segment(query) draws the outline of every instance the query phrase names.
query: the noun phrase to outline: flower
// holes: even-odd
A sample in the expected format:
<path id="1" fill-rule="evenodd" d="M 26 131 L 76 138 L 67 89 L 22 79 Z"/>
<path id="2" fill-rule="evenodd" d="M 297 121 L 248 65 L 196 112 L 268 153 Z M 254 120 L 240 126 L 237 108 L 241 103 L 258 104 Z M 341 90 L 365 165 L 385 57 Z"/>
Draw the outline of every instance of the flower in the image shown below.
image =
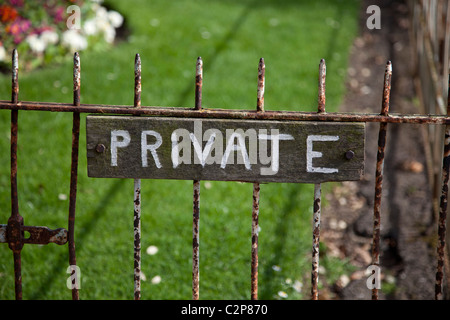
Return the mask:
<path id="1" fill-rule="evenodd" d="M 303 285 L 299 280 L 297 280 L 293 283 L 295 284 L 291 287 L 295 288 L 293 289 L 299 293 L 302 291 Z"/>
<path id="2" fill-rule="evenodd" d="M 47 44 L 55 44 L 58 42 L 59 38 L 58 34 L 55 32 L 51 30 L 46 30 L 41 33 L 40 38 Z"/>
<path id="3" fill-rule="evenodd" d="M 121 14 L 120 14 L 116 11 L 111 10 L 111 11 L 108 12 L 108 18 L 111 24 L 114 28 L 119 28 L 122 24 L 124 19 L 123 18 Z"/>
<path id="4" fill-rule="evenodd" d="M 158 251 L 158 247 L 151 245 L 153 246 L 149 246 L 146 250 L 146 253 L 150 255 L 153 255 L 157 253 Z"/>
<path id="5" fill-rule="evenodd" d="M 113 43 L 116 33 L 114 28 L 111 26 L 104 30 L 104 38 L 107 43 Z"/>
<path id="6" fill-rule="evenodd" d="M 22 7 L 24 3 L 24 0 L 9 0 L 10 4 L 15 7 Z"/>
<path id="7" fill-rule="evenodd" d="M 31 21 L 20 17 L 16 19 L 15 20 L 15 21 L 6 28 L 6 31 L 11 34 L 16 36 L 26 32 L 27 31 L 28 31 L 31 26 Z"/>
<path id="8" fill-rule="evenodd" d="M 54 13 L 54 22 L 56 23 L 63 22 L 61 21 L 65 20 L 66 8 L 62 6 L 61 6 L 57 8 Z"/>
<path id="9" fill-rule="evenodd" d="M 33 35 L 29 35 L 26 39 L 26 41 L 30 47 L 33 52 L 37 53 L 41 53 L 45 50 L 46 46 L 46 43 L 36 34 L 31 34 Z"/>
<path id="10" fill-rule="evenodd" d="M 4 47 L 0 45 L 0 61 L 5 61 L 7 57 L 7 55 L 6 51 Z"/>
<path id="11" fill-rule="evenodd" d="M 93 35 L 97 34 L 98 30 L 97 26 L 96 21 L 95 19 L 90 19 L 85 21 L 83 28 L 85 34 L 88 35 Z"/>
<path id="12" fill-rule="evenodd" d="M 273 270 L 277 272 L 281 271 L 281 267 L 277 265 L 273 265 L 272 268 Z"/>
<path id="13" fill-rule="evenodd" d="M 0 7 L 0 20 L 4 23 L 13 21 L 17 18 L 18 14 L 17 10 L 14 9 L 14 8 L 7 5 L 3 5 L 1 6 Z"/>
<path id="14" fill-rule="evenodd" d="M 80 51 L 86 49 L 88 45 L 86 38 L 82 36 L 82 35 L 75 30 L 68 30 L 62 33 L 62 43 L 65 47 L 69 48 L 72 52 L 80 50 Z"/>
<path id="15" fill-rule="evenodd" d="M 0 43 L 0 60 L 2 68 L 6 59 L 5 55 L 19 45 L 28 51 L 21 57 L 26 61 L 25 66 L 29 69 L 48 63 L 58 55 L 64 55 L 87 49 L 88 45 L 97 48 L 114 43 L 116 36 L 116 29 L 123 24 L 124 18 L 119 12 L 108 9 L 100 4 L 104 1 L 102 0 L 54 0 L 50 1 L 0 0 Z M 84 19 L 80 19 L 81 27 L 76 30 L 69 30 L 66 23 L 67 15 L 67 7 L 68 3 L 83 6 L 82 10 Z M 27 62 L 33 60 L 32 64 Z"/>
<path id="16" fill-rule="evenodd" d="M 158 275 L 154 276 L 151 280 L 151 283 L 154 284 L 159 284 L 161 281 L 162 280 L 160 276 Z"/>

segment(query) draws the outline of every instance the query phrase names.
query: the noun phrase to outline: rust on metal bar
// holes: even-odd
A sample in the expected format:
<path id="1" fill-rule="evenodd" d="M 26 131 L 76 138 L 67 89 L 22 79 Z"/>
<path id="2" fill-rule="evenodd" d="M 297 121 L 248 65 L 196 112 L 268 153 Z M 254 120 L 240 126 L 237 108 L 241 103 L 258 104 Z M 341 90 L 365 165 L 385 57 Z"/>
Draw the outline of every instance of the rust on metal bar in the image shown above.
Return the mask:
<path id="1" fill-rule="evenodd" d="M 313 230 L 312 259 L 311 288 L 311 296 L 312 300 L 318 300 L 318 280 L 319 258 L 320 230 L 321 199 L 321 184 L 315 184 L 314 191 L 313 221 Z M 325 113 L 326 94 L 325 90 L 326 86 L 326 64 L 324 59 L 321 59 L 319 66 L 319 73 L 318 96 L 318 113 Z"/>
<path id="2" fill-rule="evenodd" d="M 141 300 L 141 179 L 134 179 L 134 300 Z M 141 62 L 140 55 L 136 54 L 135 58 L 134 71 L 135 82 L 134 87 L 134 108 L 141 108 Z"/>
<path id="3" fill-rule="evenodd" d="M 252 237 L 251 264 L 251 300 L 258 300 L 258 271 L 259 259 L 258 254 L 259 222 L 259 210 L 260 188 L 260 184 L 255 182 L 253 185 L 253 194 L 252 217 L 252 226 L 251 233 Z M 265 65 L 264 60 L 262 57 L 259 62 L 258 69 L 257 97 L 257 112 L 264 112 L 265 73 Z"/>
<path id="4" fill-rule="evenodd" d="M 142 91 L 141 84 L 141 62 L 140 55 L 136 54 L 135 58 L 134 73 L 135 78 L 134 93 L 134 107 L 141 107 L 141 89 Z"/>
<path id="5" fill-rule="evenodd" d="M 80 127 L 80 113 L 75 110 L 73 114 L 72 143 L 71 169 L 70 186 L 69 210 L 68 227 L 68 236 L 69 258 L 69 266 L 76 266 L 75 242 L 74 238 L 75 218 L 76 208 L 77 182 L 78 166 L 79 137 Z M 77 51 L 74 55 L 73 80 L 73 104 L 75 108 L 80 106 L 81 67 L 79 55 Z M 78 289 L 75 283 L 76 281 L 76 277 L 72 277 L 72 300 L 79 300 L 79 294 Z M 76 272 L 74 267 L 73 272 Z"/>
<path id="6" fill-rule="evenodd" d="M 141 179 L 134 179 L 134 300 L 140 300 L 141 296 Z"/>
<path id="7" fill-rule="evenodd" d="M 193 278 L 192 283 L 192 300 L 199 300 L 199 225 L 200 203 L 200 182 L 194 179 L 193 188 L 193 267 L 192 274 Z"/>
<path id="8" fill-rule="evenodd" d="M 365 113 L 367 114 L 353 113 L 324 113 L 310 112 L 288 111 L 272 111 L 258 112 L 254 110 L 220 109 L 221 108 L 213 109 L 203 108 L 199 111 L 192 108 L 176 107 L 142 106 L 140 109 L 133 106 L 119 105 L 106 105 L 82 104 L 75 106 L 71 104 L 48 102 L 39 102 L 21 101 L 16 104 L 6 100 L 0 100 L 0 109 L 19 110 L 61 112 L 72 112 L 100 114 L 140 115 L 173 117 L 194 118 L 229 119 L 258 120 L 303 121 L 342 122 L 374 122 L 397 123 L 424 124 L 445 125 L 450 124 L 450 116 L 444 115 L 423 115 L 413 114 L 407 115 L 391 113 L 388 115 Z"/>
<path id="9" fill-rule="evenodd" d="M 11 110 L 11 174 L 10 178 L 11 182 L 11 215 L 8 221 L 8 226 L 6 232 L 6 237 L 8 241 L 9 248 L 13 251 L 15 282 L 15 296 L 16 300 L 22 300 L 22 286 L 21 263 L 21 252 L 24 243 L 23 234 L 23 217 L 20 215 L 19 210 L 17 184 L 17 154 L 18 132 L 18 110 Z M 12 55 L 12 96 L 11 103 L 16 104 L 18 103 L 19 84 L 18 79 L 18 71 L 19 67 L 18 60 L 18 53 L 16 49 L 14 49 Z"/>
<path id="10" fill-rule="evenodd" d="M 373 230 L 372 259 L 372 265 L 379 266 L 380 242 L 380 235 L 381 219 L 380 215 L 381 207 L 383 173 L 387 128 L 387 123 L 381 122 L 379 130 L 378 143 L 376 170 L 376 177 L 374 201 Z M 388 61 L 385 72 L 383 94 L 381 115 L 387 116 L 389 111 L 390 96 L 392 72 L 392 65 L 390 61 Z M 372 300 L 378 300 L 378 289 L 375 285 L 372 289 Z M 376 282 L 376 279 L 372 280 Z"/>
<path id="11" fill-rule="evenodd" d="M 24 233 L 26 232 L 30 233 L 28 237 L 24 235 L 23 237 L 23 244 L 39 244 L 43 245 L 53 243 L 60 245 L 67 243 L 68 232 L 65 228 L 60 228 L 52 230 L 47 227 L 39 226 L 22 226 L 21 229 Z M 0 224 L 0 243 L 5 243 L 9 242 L 9 238 L 8 231 L 9 226 L 6 224 Z"/>
<path id="12" fill-rule="evenodd" d="M 201 57 L 198 57 L 196 65 L 195 89 L 195 110 L 201 110 L 202 97 L 202 93 L 203 73 L 203 62 Z"/>
<path id="13" fill-rule="evenodd" d="M 448 197 L 448 185 L 450 173 L 450 125 L 446 125 L 445 130 L 443 158 L 442 175 L 442 184 L 439 215 L 438 225 L 437 262 L 437 266 L 435 288 L 435 299 L 438 300 L 442 299 L 442 291 L 444 272 L 445 246 L 446 244 L 446 232 Z M 450 115 L 450 75 L 449 77 L 449 83 L 447 107 L 447 114 Z"/>
<path id="14" fill-rule="evenodd" d="M 257 98 L 257 112 L 260 112 L 264 111 L 264 101 L 265 81 L 265 65 L 264 60 L 262 57 L 259 62 L 258 69 L 258 77 Z"/>
<path id="15" fill-rule="evenodd" d="M 321 59 L 319 66 L 319 82 L 318 89 L 319 87 L 318 94 L 319 97 L 318 102 L 318 112 L 320 113 L 324 113 L 325 111 L 326 97 L 325 93 L 326 87 L 326 64 L 324 59 Z"/>
<path id="16" fill-rule="evenodd" d="M 200 208 L 200 180 L 194 180 L 193 183 L 193 258 L 192 281 L 192 300 L 199 300 L 199 230 Z M 201 57 L 198 57 L 196 65 L 195 90 L 195 104 L 194 109 L 198 111 L 202 109 L 202 104 L 201 106 L 202 98 L 203 70 L 203 62 Z"/>
<path id="17" fill-rule="evenodd" d="M 260 183 L 253 183 L 253 195 L 252 218 L 252 248 L 251 252 L 252 256 L 251 265 L 251 300 L 258 300 L 258 254 L 259 220 L 259 210 L 260 188 Z"/>

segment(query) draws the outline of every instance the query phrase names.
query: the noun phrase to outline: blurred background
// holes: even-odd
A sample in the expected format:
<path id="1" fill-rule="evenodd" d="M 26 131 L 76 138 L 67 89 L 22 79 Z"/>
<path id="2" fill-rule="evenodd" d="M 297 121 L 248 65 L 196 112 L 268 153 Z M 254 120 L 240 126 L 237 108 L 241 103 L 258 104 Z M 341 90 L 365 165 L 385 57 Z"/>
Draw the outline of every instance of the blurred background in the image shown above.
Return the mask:
<path id="1" fill-rule="evenodd" d="M 360 15 L 365 9 L 363 2 L 356 0 L 283 0 L 248 0 L 136 1 L 112 0 L 36 1 L 6 0 L 0 7 L 0 99 L 7 100 L 11 97 L 11 51 L 18 48 L 20 92 L 18 100 L 72 103 L 72 83 L 73 51 L 79 51 L 81 62 L 81 104 L 132 105 L 134 92 L 134 56 L 139 52 L 142 63 L 142 106 L 194 107 L 195 61 L 201 55 L 204 65 L 202 106 L 206 108 L 256 109 L 257 73 L 259 58 L 264 58 L 266 67 L 265 110 L 317 111 L 319 61 L 325 58 L 327 66 L 326 109 L 330 112 L 340 110 L 347 88 L 348 67 L 352 45 L 359 35 Z M 133 180 L 87 178 L 85 140 L 85 115 L 82 116 L 75 239 L 78 265 L 81 272 L 80 299 L 133 299 Z M 259 248 L 259 299 L 310 299 L 313 185 L 281 184 L 261 185 Z M 250 299 L 250 287 L 252 183 L 201 181 L 200 228 L 200 299 Z M 190 299 L 192 272 L 192 181 L 142 180 L 142 299 Z M 18 179 L 20 213 L 27 225 L 67 228 L 72 118 L 71 114 L 27 111 L 19 113 Z M 23 299 L 71 299 L 71 291 L 66 287 L 68 260 L 68 246 L 46 245 L 26 245 L 22 251 Z M 0 117 L 0 182 L 0 223 L 6 223 L 11 211 L 9 174 L 10 110 L 0 110 Z M 327 292 L 344 275 L 351 275 L 357 268 L 345 257 L 328 253 L 326 243 L 322 241 L 319 289 Z M 5 243 L 0 248 L 0 299 L 14 299 L 14 278 L 12 254 Z M 79 29 L 69 30 L 68 22 L 79 23 Z M 379 65 L 382 73 L 387 58 L 382 55 Z M 75 11 L 66 12 L 69 6 L 80 8 L 78 17 Z M 330 192 L 334 184 L 325 184 L 323 192 Z"/>

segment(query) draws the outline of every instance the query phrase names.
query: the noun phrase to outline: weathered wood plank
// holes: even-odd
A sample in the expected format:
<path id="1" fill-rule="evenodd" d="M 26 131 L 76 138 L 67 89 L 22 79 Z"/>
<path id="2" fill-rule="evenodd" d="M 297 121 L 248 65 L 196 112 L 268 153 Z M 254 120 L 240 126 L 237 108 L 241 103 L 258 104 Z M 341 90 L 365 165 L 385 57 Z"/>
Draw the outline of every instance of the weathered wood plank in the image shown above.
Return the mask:
<path id="1" fill-rule="evenodd" d="M 318 183 L 328 181 L 360 180 L 364 169 L 364 123 L 329 123 L 290 121 L 269 121 L 214 119 L 197 119 L 150 117 L 108 116 L 87 116 L 87 143 L 88 177 L 160 179 L 237 181 L 260 182 Z"/>

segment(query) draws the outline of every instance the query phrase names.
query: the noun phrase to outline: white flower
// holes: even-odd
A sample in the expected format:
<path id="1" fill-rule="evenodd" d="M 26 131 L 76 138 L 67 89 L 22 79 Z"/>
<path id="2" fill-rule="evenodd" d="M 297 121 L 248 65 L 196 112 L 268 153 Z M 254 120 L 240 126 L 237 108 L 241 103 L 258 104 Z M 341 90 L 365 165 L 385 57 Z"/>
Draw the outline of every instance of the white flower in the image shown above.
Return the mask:
<path id="1" fill-rule="evenodd" d="M 56 32 L 49 30 L 45 30 L 47 31 L 42 32 L 40 36 L 40 37 L 44 43 L 49 44 L 55 44 L 58 42 L 59 38 L 58 34 Z"/>
<path id="2" fill-rule="evenodd" d="M 34 34 L 30 35 L 26 38 L 26 41 L 30 47 L 33 52 L 37 53 L 41 53 L 45 50 L 46 46 L 46 44 L 38 35 Z"/>
<path id="3" fill-rule="evenodd" d="M 287 293 L 283 291 L 279 291 L 278 293 L 278 297 L 279 296 L 282 298 L 287 298 L 288 296 L 288 294 Z"/>
<path id="4" fill-rule="evenodd" d="M 71 50 L 73 51 L 82 50 L 86 49 L 88 44 L 86 39 L 80 34 L 75 30 L 66 30 L 62 35 L 62 44 L 67 47 Z"/>
<path id="5" fill-rule="evenodd" d="M 123 19 L 122 15 L 115 11 L 112 10 L 108 12 L 108 18 L 113 27 L 116 28 L 120 27 L 122 24 L 124 19 Z"/>
<path id="6" fill-rule="evenodd" d="M 162 280 L 160 276 L 158 275 L 156 276 L 155 276 L 151 279 L 151 283 L 154 284 L 159 284 L 161 281 Z"/>
<path id="7" fill-rule="evenodd" d="M 0 61 L 4 61 L 6 60 L 6 56 L 7 56 L 5 48 L 2 46 L 0 46 Z"/>
<path id="8" fill-rule="evenodd" d="M 110 27 L 104 30 L 104 38 L 107 43 L 113 43 L 116 34 L 115 30 L 111 25 Z"/>
<path id="9" fill-rule="evenodd" d="M 100 6 L 95 10 L 96 12 L 96 19 L 101 20 L 108 20 L 108 14 L 106 8 Z"/>
<path id="10" fill-rule="evenodd" d="M 88 19 L 84 24 L 83 28 L 86 35 L 93 35 L 97 34 L 98 30 L 96 20 L 94 19 Z"/>
<path id="11" fill-rule="evenodd" d="M 295 284 L 291 287 L 295 288 L 293 289 L 299 293 L 302 291 L 303 284 L 298 280 L 297 279 L 294 283 Z"/>
<path id="12" fill-rule="evenodd" d="M 146 253 L 150 255 L 153 255 L 157 253 L 158 252 L 158 248 L 157 247 L 152 245 L 153 246 L 150 246 L 146 249 Z"/>

